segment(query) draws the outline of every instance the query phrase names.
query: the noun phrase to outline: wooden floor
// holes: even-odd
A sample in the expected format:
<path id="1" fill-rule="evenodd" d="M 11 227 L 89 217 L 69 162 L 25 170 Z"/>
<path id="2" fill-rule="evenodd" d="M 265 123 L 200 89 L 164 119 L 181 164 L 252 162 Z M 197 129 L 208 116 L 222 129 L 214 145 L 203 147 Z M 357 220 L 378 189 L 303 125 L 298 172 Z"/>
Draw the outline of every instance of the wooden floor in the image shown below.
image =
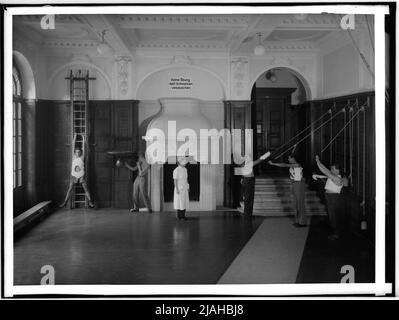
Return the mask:
<path id="1" fill-rule="evenodd" d="M 40 284 L 41 275 L 40 270 L 43 265 L 52 265 L 55 270 L 55 284 L 212 284 L 216 283 L 261 223 L 264 218 L 245 219 L 235 212 L 199 212 L 188 214 L 189 220 L 185 221 L 176 219 L 174 213 L 145 213 L 133 214 L 126 210 L 62 210 L 54 213 L 15 242 L 14 259 L 14 280 L 16 285 Z"/>
<path id="2" fill-rule="evenodd" d="M 354 271 L 355 279 L 355 283 L 372 283 L 376 280 L 374 274 L 375 270 L 374 248 L 371 243 L 362 236 L 347 232 L 343 235 L 339 241 L 329 241 L 326 236 L 330 232 L 326 217 L 312 217 L 308 235 L 296 281 L 298 283 L 340 283 L 343 276 L 340 269 L 344 266 L 352 266 Z"/>
<path id="3" fill-rule="evenodd" d="M 189 213 L 189 221 L 178 221 L 172 213 L 146 213 L 132 214 L 125 210 L 58 210 L 14 241 L 14 285 L 30 285 L 39 284 L 42 276 L 40 270 L 43 265 L 52 265 L 55 270 L 55 284 L 215 284 L 220 281 L 224 283 L 273 283 L 277 279 L 292 283 L 339 283 L 342 276 L 340 270 L 343 265 L 352 265 L 356 273 L 355 282 L 374 282 L 374 259 L 372 246 L 360 237 L 348 235 L 335 242 L 327 240 L 329 231 L 326 217 L 312 217 L 309 231 L 293 228 L 291 218 L 261 218 L 245 219 L 238 213 L 231 211 L 199 212 Z"/>

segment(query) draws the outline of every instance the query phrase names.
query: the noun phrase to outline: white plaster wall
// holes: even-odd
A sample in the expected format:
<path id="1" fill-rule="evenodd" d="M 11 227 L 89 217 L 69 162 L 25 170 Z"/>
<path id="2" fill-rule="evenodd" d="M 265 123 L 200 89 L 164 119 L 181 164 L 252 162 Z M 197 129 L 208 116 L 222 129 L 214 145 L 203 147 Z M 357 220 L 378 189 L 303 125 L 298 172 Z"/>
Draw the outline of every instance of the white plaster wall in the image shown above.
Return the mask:
<path id="1" fill-rule="evenodd" d="M 224 105 L 222 101 L 212 101 L 202 100 L 200 104 L 200 110 L 203 115 L 210 121 L 212 127 L 219 130 L 224 128 Z M 140 136 L 144 136 L 147 124 L 149 120 L 157 114 L 160 110 L 160 105 L 158 100 L 140 100 L 138 113 L 139 119 Z M 223 205 L 223 195 L 224 167 L 221 163 L 221 165 L 213 165 L 215 174 L 216 205 L 219 206 Z M 145 148 L 145 144 L 142 139 L 141 148 Z M 222 144 L 219 145 L 222 147 Z"/>
<path id="2" fill-rule="evenodd" d="M 210 121 L 213 128 L 220 130 L 224 128 L 224 106 L 223 102 L 219 101 L 202 101 L 201 106 L 201 111 L 204 116 Z M 224 175 L 224 167 L 223 163 L 218 165 L 212 165 L 215 167 L 213 172 L 215 173 L 216 195 L 216 206 L 223 206 Z M 222 148 L 221 144 L 219 148 Z"/>
<path id="3" fill-rule="evenodd" d="M 155 99 L 163 97 L 180 97 L 216 100 L 224 100 L 225 94 L 223 86 L 220 81 L 208 72 L 191 66 L 172 66 L 165 69 L 152 73 L 141 82 L 138 84 L 137 95 L 138 100 L 144 100 Z M 172 78 L 188 78 L 193 82 L 189 89 L 172 89 L 169 84 Z"/>
<path id="4" fill-rule="evenodd" d="M 58 100 L 69 99 L 69 84 L 65 77 L 67 77 L 71 69 L 75 71 L 81 69 L 83 73 L 89 70 L 90 77 L 97 78 L 94 80 L 90 80 L 89 93 L 89 100 L 104 100 L 113 99 L 113 88 L 112 84 L 114 83 L 113 70 L 114 60 L 110 58 L 91 57 L 89 54 L 81 55 L 67 52 L 64 56 L 51 55 L 46 57 L 46 78 L 42 80 L 47 88 L 46 98 Z"/>
<path id="5" fill-rule="evenodd" d="M 114 94 L 112 84 L 116 83 L 115 65 L 115 59 L 112 55 L 104 56 L 99 56 L 95 49 L 91 48 L 76 48 L 71 47 L 59 48 L 50 48 L 41 46 L 39 39 L 31 39 L 16 29 L 13 35 L 13 50 L 19 52 L 28 60 L 33 72 L 36 89 L 35 98 L 42 99 L 69 99 L 69 94 L 65 96 L 65 90 L 67 90 L 67 80 L 64 79 L 70 69 L 81 68 L 90 69 L 90 75 L 98 79 L 91 82 L 90 91 L 90 99 L 110 99 L 114 98 Z M 132 93 L 125 99 L 132 99 Z"/>
<path id="6" fill-rule="evenodd" d="M 337 93 L 350 91 L 359 88 L 359 64 L 356 49 L 351 45 L 349 44 L 328 54 L 323 57 L 323 69 L 324 73 L 323 90 L 323 94 L 328 96 Z"/>
<path id="7" fill-rule="evenodd" d="M 212 84 L 217 83 L 216 87 L 223 92 L 223 100 L 228 97 L 227 91 L 228 73 L 228 56 L 221 57 L 216 53 L 214 57 L 210 57 L 209 54 L 202 57 L 199 53 L 174 51 L 162 52 L 161 53 L 156 50 L 140 52 L 136 56 L 132 65 L 132 85 L 135 89 L 133 91 L 133 98 L 142 99 L 148 98 L 142 96 L 142 90 L 143 84 L 156 74 L 163 76 L 167 74 L 168 70 L 180 70 L 185 69 L 187 75 L 191 74 L 196 77 L 197 83 L 202 83 L 203 87 L 202 92 L 208 91 L 209 96 L 206 99 L 220 99 L 211 93 L 217 88 L 211 88 L 211 91 L 207 90 L 209 84 L 203 83 L 201 79 L 205 79 Z M 204 99 L 203 93 L 199 93 L 198 99 Z M 159 98 L 161 96 L 157 95 L 149 98 Z M 194 91 L 191 95 L 183 95 L 189 97 L 193 97 Z"/>
<path id="8" fill-rule="evenodd" d="M 354 44 L 346 31 L 343 30 L 332 33 L 320 42 L 320 63 L 321 67 L 320 76 L 321 84 L 317 99 L 350 94 L 363 91 L 374 90 L 374 83 L 373 79 L 362 60 Z M 374 55 L 372 49 L 370 40 L 366 30 L 360 26 L 352 32 L 353 38 L 370 65 L 372 70 L 374 70 Z"/>

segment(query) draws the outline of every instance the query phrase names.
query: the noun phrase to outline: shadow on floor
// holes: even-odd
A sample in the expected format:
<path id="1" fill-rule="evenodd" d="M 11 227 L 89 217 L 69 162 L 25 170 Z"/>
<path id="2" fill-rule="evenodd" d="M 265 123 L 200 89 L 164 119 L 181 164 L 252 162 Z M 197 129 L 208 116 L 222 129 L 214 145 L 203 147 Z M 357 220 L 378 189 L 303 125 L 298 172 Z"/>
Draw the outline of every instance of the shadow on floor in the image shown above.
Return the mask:
<path id="1" fill-rule="evenodd" d="M 358 235 L 350 234 L 348 231 L 340 240 L 332 241 L 328 240 L 328 236 L 330 232 L 327 220 L 327 217 L 318 217 L 316 216 L 311 218 L 311 223 L 309 232 L 296 281 L 296 283 L 340 283 L 344 274 L 341 274 L 341 268 L 346 265 L 353 266 L 355 274 L 355 283 L 369 283 L 374 282 L 374 268 L 375 264 L 373 247 L 366 239 Z"/>

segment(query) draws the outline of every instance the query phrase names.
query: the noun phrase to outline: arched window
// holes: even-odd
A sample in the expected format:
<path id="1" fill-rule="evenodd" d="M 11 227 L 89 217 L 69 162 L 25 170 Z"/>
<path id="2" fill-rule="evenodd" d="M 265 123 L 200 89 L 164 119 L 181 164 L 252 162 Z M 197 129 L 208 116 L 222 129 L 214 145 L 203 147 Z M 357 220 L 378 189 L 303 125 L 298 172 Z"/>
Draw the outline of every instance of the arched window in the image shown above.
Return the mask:
<path id="1" fill-rule="evenodd" d="M 20 73 L 14 63 L 13 70 L 13 184 L 14 188 L 21 187 L 23 183 L 22 178 L 22 126 L 22 104 L 23 100 L 22 95 L 22 89 Z"/>

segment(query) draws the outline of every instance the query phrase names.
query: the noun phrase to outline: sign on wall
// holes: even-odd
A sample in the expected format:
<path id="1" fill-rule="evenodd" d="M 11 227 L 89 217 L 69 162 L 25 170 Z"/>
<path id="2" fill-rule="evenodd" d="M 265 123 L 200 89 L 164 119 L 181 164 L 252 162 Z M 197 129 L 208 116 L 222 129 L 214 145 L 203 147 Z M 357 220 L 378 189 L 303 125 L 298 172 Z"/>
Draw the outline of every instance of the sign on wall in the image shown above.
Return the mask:
<path id="1" fill-rule="evenodd" d="M 181 76 L 179 77 L 171 77 L 169 83 L 169 90 L 174 91 L 187 91 L 192 89 L 193 85 L 192 79 L 188 77 Z"/>

